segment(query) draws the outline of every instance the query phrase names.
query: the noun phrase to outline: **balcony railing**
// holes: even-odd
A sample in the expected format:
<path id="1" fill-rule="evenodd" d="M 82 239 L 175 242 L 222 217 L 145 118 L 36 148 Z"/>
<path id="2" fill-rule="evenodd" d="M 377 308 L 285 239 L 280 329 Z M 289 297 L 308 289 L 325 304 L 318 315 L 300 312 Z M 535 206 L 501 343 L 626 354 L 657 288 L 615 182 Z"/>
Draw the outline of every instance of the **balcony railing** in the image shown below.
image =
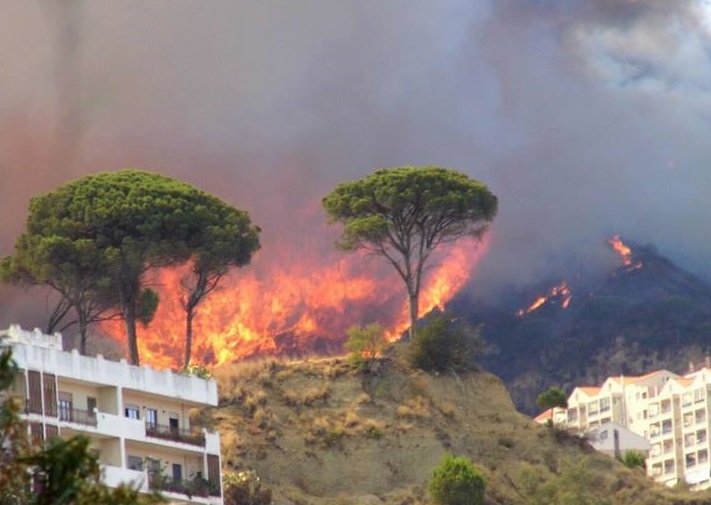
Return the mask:
<path id="1" fill-rule="evenodd" d="M 90 426 L 97 426 L 97 418 L 96 413 L 78 409 L 68 409 L 60 408 L 58 411 L 58 416 L 60 421 L 70 422 Z"/>
<path id="2" fill-rule="evenodd" d="M 146 435 L 150 437 L 185 443 L 198 446 L 205 446 L 205 438 L 204 433 L 200 432 L 162 425 L 146 423 Z"/>
<path id="3" fill-rule="evenodd" d="M 162 474 L 148 472 L 148 478 L 149 488 L 153 490 L 183 494 L 189 497 L 196 496 L 206 498 L 210 496 L 217 497 L 221 496 L 219 485 L 203 478 L 195 478 L 191 480 L 174 480 Z"/>

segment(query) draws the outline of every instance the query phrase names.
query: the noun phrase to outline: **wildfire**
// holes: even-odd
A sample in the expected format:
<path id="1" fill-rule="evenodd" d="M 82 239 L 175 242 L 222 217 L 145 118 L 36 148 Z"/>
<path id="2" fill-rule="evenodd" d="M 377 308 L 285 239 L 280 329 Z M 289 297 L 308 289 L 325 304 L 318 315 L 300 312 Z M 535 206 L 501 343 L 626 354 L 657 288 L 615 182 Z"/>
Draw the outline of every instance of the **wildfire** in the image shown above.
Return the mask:
<path id="1" fill-rule="evenodd" d="M 199 305 L 194 323 L 193 362 L 218 365 L 257 355 L 320 353 L 339 352 L 349 326 L 377 321 L 388 329 L 387 336 L 394 341 L 407 329 L 409 320 L 402 281 L 389 271 L 382 271 L 362 257 L 348 256 L 330 264 L 315 266 L 308 262 L 289 264 L 276 262 L 262 276 L 258 265 L 225 278 L 218 289 Z M 185 268 L 158 270 L 154 288 L 160 294 L 160 305 L 153 321 L 147 328 L 138 328 L 138 345 L 142 363 L 161 368 L 176 368 L 181 366 L 184 347 L 185 313 L 179 301 L 180 278 L 187 272 Z M 420 314 L 424 314 L 436 307 L 442 308 L 468 280 L 473 268 L 486 251 L 486 240 L 475 249 L 471 242 L 464 241 L 444 249 L 433 262 L 434 267 L 427 274 L 420 298 Z M 122 322 L 106 322 L 101 328 L 108 334 L 124 341 Z"/>
<path id="2" fill-rule="evenodd" d="M 530 313 L 538 309 L 548 302 L 553 299 L 560 299 L 560 307 L 565 310 L 569 307 L 572 297 L 572 293 L 566 282 L 563 282 L 551 288 L 547 294 L 539 296 L 534 302 L 525 309 L 520 309 L 516 314 L 520 317 Z"/>
<path id="3" fill-rule="evenodd" d="M 613 249 L 615 251 L 621 256 L 624 266 L 629 268 L 631 270 L 638 269 L 642 267 L 642 262 L 634 261 L 632 257 L 632 252 L 631 248 L 626 245 L 621 239 L 619 235 L 614 235 L 608 242 Z"/>

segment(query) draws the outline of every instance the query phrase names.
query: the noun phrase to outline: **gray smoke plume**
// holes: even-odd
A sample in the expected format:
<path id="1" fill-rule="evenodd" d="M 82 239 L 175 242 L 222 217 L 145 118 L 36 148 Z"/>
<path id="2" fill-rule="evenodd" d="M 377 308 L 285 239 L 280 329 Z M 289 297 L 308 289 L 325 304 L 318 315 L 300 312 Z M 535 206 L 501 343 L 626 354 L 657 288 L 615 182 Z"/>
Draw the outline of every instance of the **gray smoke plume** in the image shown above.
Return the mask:
<path id="1" fill-rule="evenodd" d="M 102 2 L 9 0 L 0 7 L 0 253 L 10 253 L 31 195 L 90 172 L 136 166 L 179 177 L 248 210 L 264 231 L 264 246 L 254 264 L 268 275 L 269 260 L 332 257 L 333 229 L 327 233 L 319 199 L 339 181 L 360 177 L 381 166 L 435 164 L 456 168 L 484 181 L 500 197 L 501 209 L 492 231 L 492 245 L 473 282 L 488 289 L 545 278 L 565 264 L 580 270 L 601 268 L 616 261 L 603 242 L 615 232 L 640 243 L 652 243 L 683 266 L 708 277 L 711 252 L 711 169 L 711 7 L 707 0 L 564 0 L 338 1 L 142 1 Z M 3 290 L 0 327 L 23 317 L 24 301 Z"/>

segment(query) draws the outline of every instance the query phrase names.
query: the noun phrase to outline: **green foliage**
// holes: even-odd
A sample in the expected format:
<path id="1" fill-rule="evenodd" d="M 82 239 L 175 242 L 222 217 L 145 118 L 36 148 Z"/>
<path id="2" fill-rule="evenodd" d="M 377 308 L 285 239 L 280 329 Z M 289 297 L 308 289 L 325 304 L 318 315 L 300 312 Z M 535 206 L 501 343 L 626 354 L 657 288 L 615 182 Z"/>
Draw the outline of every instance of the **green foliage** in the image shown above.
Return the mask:
<path id="1" fill-rule="evenodd" d="M 0 399 L 0 445 L 3 449 L 0 466 L 0 505 L 145 505 L 163 502 L 159 495 L 143 495 L 129 485 L 111 489 L 101 483 L 101 473 L 97 455 L 90 448 L 89 440 L 84 436 L 67 439 L 53 438 L 44 446 L 29 445 L 26 426 L 19 417 L 20 410 L 14 399 L 6 394 L 16 374 L 16 368 L 11 358 L 11 350 L 0 348 Z M 38 486 L 31 486 L 32 479 Z"/>
<path id="2" fill-rule="evenodd" d="M 565 409 L 568 407 L 567 396 L 561 388 L 554 386 L 539 395 L 537 398 L 537 404 L 541 409 L 546 410 L 554 408 L 561 408 Z"/>
<path id="3" fill-rule="evenodd" d="M 473 465 L 469 459 L 462 457 L 456 457 L 450 454 L 446 454 L 441 462 L 435 467 L 432 479 L 429 484 L 429 491 L 432 501 L 437 505 L 483 505 L 485 501 L 486 480 L 481 472 Z"/>
<path id="4" fill-rule="evenodd" d="M 154 173 L 138 170 L 123 170 L 90 175 L 68 183 L 51 192 L 32 197 L 25 231 L 15 243 L 15 255 L 0 262 L 0 276 L 4 281 L 28 285 L 43 284 L 55 289 L 61 296 L 60 304 L 76 310 L 84 334 L 86 325 L 100 317 L 107 309 L 118 309 L 126 324 L 130 362 L 139 364 L 136 336 L 136 322 L 150 322 L 158 303 L 156 294 L 144 287 L 144 273 L 151 268 L 182 264 L 192 259 L 193 270 L 207 279 L 207 285 L 190 290 L 191 311 L 208 289 L 213 289 L 220 277 L 232 266 L 244 265 L 258 246 L 258 228 L 251 225 L 247 214 L 231 207 L 215 197 L 177 180 Z M 63 309 L 54 312 L 61 318 L 67 312 Z"/>
<path id="5" fill-rule="evenodd" d="M 436 313 L 428 318 L 427 324 L 416 332 L 409 344 L 406 355 L 412 366 L 428 371 L 441 371 L 445 370 L 466 371 L 474 367 L 473 360 L 482 350 L 482 342 L 479 336 L 479 329 L 464 325 L 457 322 L 449 315 L 445 313 Z"/>
<path id="6" fill-rule="evenodd" d="M 224 505 L 272 505 L 272 494 L 270 490 L 262 488 L 260 480 L 256 473 L 257 472 L 251 471 L 231 472 L 225 473 L 223 477 L 224 497 Z"/>
<path id="7" fill-rule="evenodd" d="M 348 338 L 345 344 L 346 348 L 351 351 L 349 358 L 352 363 L 361 371 L 370 371 L 377 358 L 381 356 L 388 344 L 382 327 L 376 322 L 365 327 L 355 326 L 349 328 L 347 332 Z"/>
<path id="8" fill-rule="evenodd" d="M 562 464 L 557 474 L 543 480 L 541 470 L 524 463 L 518 477 L 519 488 L 526 498 L 525 505 L 611 505 L 611 501 L 600 497 L 600 491 L 605 485 L 603 479 L 587 466 L 584 460 L 567 461 Z"/>
<path id="9" fill-rule="evenodd" d="M 345 227 L 337 245 L 345 250 L 363 249 L 381 256 L 394 267 L 406 286 L 410 311 L 411 335 L 414 330 L 419 308 L 419 297 L 423 273 L 433 251 L 443 244 L 468 236 L 480 238 L 497 213 L 498 201 L 484 184 L 460 172 L 439 167 L 399 167 L 379 170 L 359 180 L 341 183 L 321 201 L 331 221 L 340 223 Z"/>
<path id="10" fill-rule="evenodd" d="M 152 320 L 157 310 L 159 303 L 159 294 L 155 291 L 149 288 L 141 291 L 139 297 L 136 318 L 139 322 L 145 326 L 148 326 Z"/>
<path id="11" fill-rule="evenodd" d="M 629 450 L 624 453 L 620 459 L 620 460 L 626 467 L 631 468 L 637 468 L 646 469 L 646 459 L 645 454 L 639 451 Z"/>

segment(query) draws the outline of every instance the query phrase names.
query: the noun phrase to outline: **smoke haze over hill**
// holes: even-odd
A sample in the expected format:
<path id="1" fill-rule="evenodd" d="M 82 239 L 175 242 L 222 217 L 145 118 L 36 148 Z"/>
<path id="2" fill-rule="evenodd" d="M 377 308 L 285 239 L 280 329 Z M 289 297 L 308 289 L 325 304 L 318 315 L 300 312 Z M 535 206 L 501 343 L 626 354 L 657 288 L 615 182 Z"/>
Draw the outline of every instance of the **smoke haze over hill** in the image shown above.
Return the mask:
<path id="1" fill-rule="evenodd" d="M 651 242 L 681 265 L 708 278 L 711 253 L 711 141 L 711 6 L 707 0 L 559 0 L 396 1 L 212 2 L 130 1 L 108 3 L 68 0 L 46 3 L 29 0 L 3 3 L 0 17 L 0 253 L 8 255 L 24 221 L 30 196 L 90 172 L 128 167 L 147 168 L 184 179 L 249 211 L 254 221 L 264 228 L 264 245 L 253 266 L 268 271 L 269 262 L 333 258 L 334 230 L 327 231 L 319 199 L 340 180 L 360 177 L 380 166 L 435 164 L 456 168 L 486 182 L 502 202 L 488 254 L 477 268 L 474 285 L 488 288 L 536 280 L 563 264 L 593 270 L 617 260 L 603 242 L 615 232 L 641 243 Z M 23 300 L 1 294 L 0 327 L 22 317 Z M 297 245 L 285 250 L 284 238 Z"/>

